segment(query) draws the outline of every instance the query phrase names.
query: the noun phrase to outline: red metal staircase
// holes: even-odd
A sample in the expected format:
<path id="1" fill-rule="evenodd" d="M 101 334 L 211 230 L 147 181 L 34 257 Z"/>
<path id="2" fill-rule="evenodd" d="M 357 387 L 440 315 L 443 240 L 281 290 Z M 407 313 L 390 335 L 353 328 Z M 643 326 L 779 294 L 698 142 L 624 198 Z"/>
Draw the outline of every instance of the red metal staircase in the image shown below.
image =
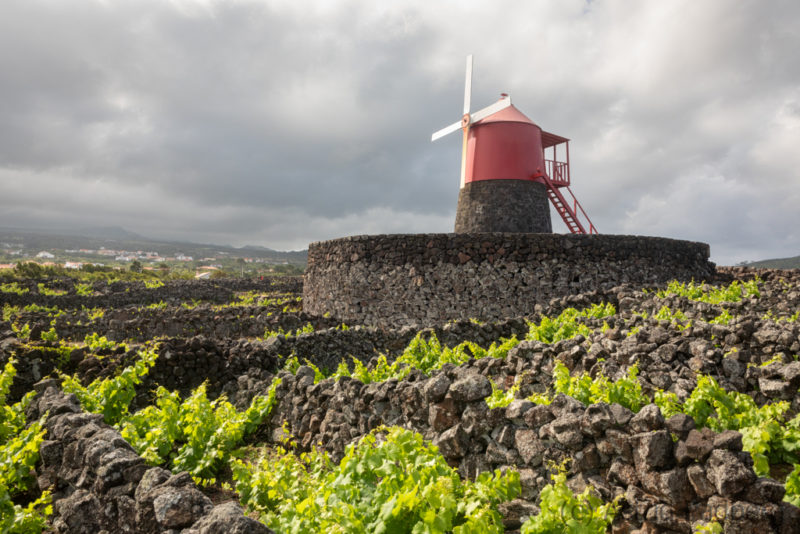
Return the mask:
<path id="1" fill-rule="evenodd" d="M 568 186 L 563 186 L 572 198 L 572 206 L 566 199 L 548 176 L 545 173 L 542 177 L 546 184 L 548 197 L 555 208 L 562 218 L 570 232 L 574 234 L 598 234 L 597 230 L 571 190 Z M 582 214 L 588 224 L 588 232 L 581 222 L 578 216 L 579 211 Z"/>
<path id="2" fill-rule="evenodd" d="M 543 150 L 552 149 L 552 159 L 545 157 L 545 171 L 536 176 L 543 180 L 546 186 L 549 199 L 565 223 L 570 232 L 574 234 L 598 234 L 597 228 L 593 224 L 570 188 L 569 151 L 568 139 L 548 132 L 542 131 Z M 558 161 L 556 147 L 563 144 L 566 148 L 566 161 Z M 572 200 L 568 201 L 560 190 L 565 188 Z"/>

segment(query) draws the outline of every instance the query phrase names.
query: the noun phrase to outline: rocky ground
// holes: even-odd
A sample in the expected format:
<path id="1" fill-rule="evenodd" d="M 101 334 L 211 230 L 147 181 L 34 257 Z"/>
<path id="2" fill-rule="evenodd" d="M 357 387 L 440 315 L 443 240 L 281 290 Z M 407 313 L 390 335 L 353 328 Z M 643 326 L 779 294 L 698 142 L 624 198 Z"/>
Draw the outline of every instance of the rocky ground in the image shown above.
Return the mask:
<path id="1" fill-rule="evenodd" d="M 758 406 L 786 400 L 788 418 L 800 412 L 800 320 L 800 271 L 719 269 L 712 283 L 718 287 L 759 277 L 759 296 L 714 304 L 627 286 L 555 299 L 531 316 L 489 324 L 466 320 L 393 329 L 341 324 L 336 318 L 305 315 L 297 300 L 303 288 L 297 279 L 230 282 L 184 282 L 151 289 L 125 284 L 97 286 L 91 295 L 77 295 L 70 281 L 27 281 L 27 294 L 0 293 L 8 315 L 0 325 L 0 364 L 15 356 L 19 368 L 8 399 L 15 402 L 33 388 L 40 394 L 26 411 L 30 422 L 47 413 L 47 434 L 36 471 L 39 488 L 54 490 L 54 513 L 50 522 L 54 532 L 267 532 L 232 501 L 215 503 L 186 475 L 147 465 L 102 417 L 85 412 L 74 397 L 60 393 L 54 371 L 77 375 L 85 382 L 114 374 L 135 361 L 139 344 L 159 340 L 159 358 L 137 391 L 133 405 L 140 408 L 152 402 L 152 390 L 160 385 L 186 394 L 205 381 L 211 398 L 223 393 L 240 408 L 267 390 L 274 377 L 281 377 L 276 408 L 251 440 L 267 445 L 292 435 L 301 451 L 317 446 L 341 459 L 346 446 L 381 425 L 399 425 L 423 434 L 466 479 L 492 469 L 520 471 L 521 496 L 501 506 L 507 531 L 515 531 L 529 515 L 536 514 L 540 492 L 549 482 L 553 464 L 569 460 L 569 485 L 576 493 L 591 485 L 605 501 L 617 500 L 621 506 L 611 528 L 613 532 L 688 532 L 715 518 L 726 533 L 800 532 L 800 509 L 783 501 L 788 463 L 773 463 L 771 477 L 758 477 L 739 432 L 702 429 L 686 414 L 666 416 L 650 402 L 636 412 L 617 404 L 587 404 L 563 394 L 552 394 L 555 368 L 563 364 L 574 378 L 584 373 L 620 382 L 635 363 L 643 394 L 652 399 L 657 390 L 674 393 L 681 402 L 689 398 L 701 375 L 712 377 L 724 389 L 749 395 Z M 447 364 L 427 375 L 415 369 L 403 378 L 365 384 L 351 377 L 319 379 L 316 370 L 331 371 L 351 356 L 374 368 L 383 353 L 391 363 L 419 332 L 451 348 L 467 340 L 484 347 L 512 336 L 524 340 L 531 322 L 600 303 L 614 304 L 616 315 L 583 320 L 589 331 L 560 341 L 523 340 L 503 358 L 474 358 L 460 365 Z M 109 350 L 92 351 L 79 343 L 92 331 L 128 345 Z M 513 402 L 493 409 L 486 402 L 494 388 L 515 390 Z M 37 293 L 40 282 L 67 292 L 56 296 Z M 526 399 L 535 394 L 551 394 L 551 404 L 538 404 Z M 32 303 L 62 309 L 25 311 L 21 307 Z M 291 354 L 301 365 L 289 372 L 285 363 Z M 30 326 L 29 339 L 20 339 L 22 323 Z M 46 341 L 51 328 L 60 341 Z M 215 502 L 234 495 L 214 493 Z"/>

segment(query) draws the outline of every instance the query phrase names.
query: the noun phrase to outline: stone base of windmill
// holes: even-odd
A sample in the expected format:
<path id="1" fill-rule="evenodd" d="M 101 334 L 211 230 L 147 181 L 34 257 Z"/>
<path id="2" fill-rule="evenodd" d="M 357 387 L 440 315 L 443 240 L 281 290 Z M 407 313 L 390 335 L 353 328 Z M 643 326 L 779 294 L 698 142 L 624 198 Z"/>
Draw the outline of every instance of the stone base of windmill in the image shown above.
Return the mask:
<path id="1" fill-rule="evenodd" d="M 524 180 L 497 180 L 470 181 L 460 190 L 455 223 L 455 233 L 502 232 L 527 233 L 551 233 L 552 229 L 546 185 L 537 182 Z"/>
<path id="2" fill-rule="evenodd" d="M 329 314 L 347 323 L 387 326 L 440 324 L 449 320 L 473 318 L 490 321 L 534 315 L 537 304 L 546 305 L 551 299 L 595 290 L 602 291 L 627 283 L 639 288 L 663 283 L 672 279 L 697 281 L 711 278 L 715 265 L 709 261 L 710 250 L 708 244 L 655 237 L 529 233 L 476 233 L 472 234 L 411 234 L 354 236 L 309 244 L 303 292 L 303 310 L 314 315 Z"/>

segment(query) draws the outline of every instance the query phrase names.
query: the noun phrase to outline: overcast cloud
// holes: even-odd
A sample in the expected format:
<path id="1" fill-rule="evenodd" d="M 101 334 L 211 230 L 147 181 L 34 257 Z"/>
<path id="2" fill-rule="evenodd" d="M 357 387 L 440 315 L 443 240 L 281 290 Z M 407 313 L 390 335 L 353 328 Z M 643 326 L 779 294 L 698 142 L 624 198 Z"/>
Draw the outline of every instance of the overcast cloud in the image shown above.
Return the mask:
<path id="1" fill-rule="evenodd" d="M 0 225 L 22 227 L 120 226 L 149 237 L 290 249 L 306 248 L 308 242 L 354 234 L 452 231 L 458 190 L 461 138 L 456 134 L 431 144 L 429 134 L 461 117 L 464 56 L 474 53 L 473 110 L 492 103 L 502 91 L 510 93 L 517 107 L 545 129 L 570 138 L 573 190 L 602 233 L 656 235 L 710 243 L 713 260 L 722 263 L 800 255 L 800 3 L 795 0 L 613 1 L 440 2 L 152 0 L 112 1 L 4 0 L 0 9 Z M 567 231 L 554 213 L 555 231 Z"/>

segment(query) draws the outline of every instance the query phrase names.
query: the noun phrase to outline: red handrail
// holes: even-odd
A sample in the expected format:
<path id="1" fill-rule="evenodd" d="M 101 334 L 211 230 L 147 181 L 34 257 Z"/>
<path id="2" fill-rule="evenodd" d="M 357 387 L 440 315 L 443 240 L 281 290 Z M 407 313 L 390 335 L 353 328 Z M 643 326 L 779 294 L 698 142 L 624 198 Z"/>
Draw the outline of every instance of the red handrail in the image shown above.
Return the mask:
<path id="1" fill-rule="evenodd" d="M 546 173 L 551 179 L 554 182 L 560 187 L 570 185 L 570 180 L 569 165 L 567 162 L 563 162 L 550 159 L 545 159 L 545 163 Z"/>
<path id="2" fill-rule="evenodd" d="M 582 213 L 584 217 L 589 224 L 588 234 L 599 234 L 596 228 L 591 221 L 588 215 L 583 208 L 569 187 L 566 187 L 566 189 L 570 194 L 573 200 L 573 211 L 577 219 L 577 215 L 578 209 Z"/>

